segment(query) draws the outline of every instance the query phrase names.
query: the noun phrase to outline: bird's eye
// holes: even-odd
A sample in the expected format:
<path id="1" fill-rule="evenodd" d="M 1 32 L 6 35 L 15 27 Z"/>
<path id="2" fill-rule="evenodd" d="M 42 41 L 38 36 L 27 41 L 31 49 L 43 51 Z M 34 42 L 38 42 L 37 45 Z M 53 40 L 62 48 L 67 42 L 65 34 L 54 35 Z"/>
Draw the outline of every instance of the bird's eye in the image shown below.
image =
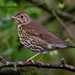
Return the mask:
<path id="1" fill-rule="evenodd" d="M 19 17 L 23 18 L 25 16 L 22 15 Z"/>

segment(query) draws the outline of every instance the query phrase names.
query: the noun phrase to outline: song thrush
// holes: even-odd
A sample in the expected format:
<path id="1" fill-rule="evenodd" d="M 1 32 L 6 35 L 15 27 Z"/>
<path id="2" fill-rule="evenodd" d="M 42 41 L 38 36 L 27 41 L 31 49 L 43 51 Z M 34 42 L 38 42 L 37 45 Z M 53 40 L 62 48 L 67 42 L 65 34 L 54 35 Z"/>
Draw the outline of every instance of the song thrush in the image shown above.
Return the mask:
<path id="1" fill-rule="evenodd" d="M 32 59 L 36 56 L 40 54 L 45 54 L 37 61 L 40 62 L 43 57 L 50 51 L 54 49 L 65 48 L 70 47 L 75 48 L 75 46 L 74 45 L 70 45 L 70 44 L 60 39 L 51 32 L 46 29 L 40 24 L 34 21 L 30 16 L 28 16 L 30 15 L 25 12 L 21 11 L 22 12 L 18 12 L 15 16 L 11 16 L 12 19 L 13 17 L 16 21 L 18 28 L 18 33 L 20 41 L 26 48 L 33 52 L 37 53 L 37 54 L 27 60 L 27 62 L 31 60 L 33 63 L 34 63 Z"/>

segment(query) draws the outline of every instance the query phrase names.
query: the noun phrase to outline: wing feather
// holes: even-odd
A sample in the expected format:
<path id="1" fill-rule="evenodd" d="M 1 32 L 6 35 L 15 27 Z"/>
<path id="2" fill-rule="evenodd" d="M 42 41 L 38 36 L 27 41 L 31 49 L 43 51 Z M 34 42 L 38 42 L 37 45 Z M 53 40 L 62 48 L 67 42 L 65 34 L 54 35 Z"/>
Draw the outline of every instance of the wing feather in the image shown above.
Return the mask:
<path id="1" fill-rule="evenodd" d="M 57 39 L 59 38 L 45 28 L 41 25 L 38 23 L 34 21 L 33 21 L 25 27 L 23 27 L 26 31 L 28 34 L 33 35 L 37 37 L 45 38 L 50 39 Z"/>
<path id="2" fill-rule="evenodd" d="M 35 36 L 42 39 L 51 44 L 51 43 L 58 44 L 66 44 L 67 46 L 68 43 L 60 39 L 55 35 L 51 32 L 49 31 L 41 25 L 38 23 L 34 21 L 33 21 L 29 24 L 28 24 L 24 27 L 23 27 L 26 32 L 27 33 L 31 35 Z"/>

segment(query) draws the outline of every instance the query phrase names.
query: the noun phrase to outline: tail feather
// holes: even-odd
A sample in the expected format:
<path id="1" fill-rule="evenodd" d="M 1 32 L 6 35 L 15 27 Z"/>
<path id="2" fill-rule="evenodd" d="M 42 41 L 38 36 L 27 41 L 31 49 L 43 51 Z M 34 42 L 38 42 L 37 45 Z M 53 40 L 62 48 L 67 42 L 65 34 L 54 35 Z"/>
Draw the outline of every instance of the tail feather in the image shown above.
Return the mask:
<path id="1" fill-rule="evenodd" d="M 75 45 L 68 44 L 67 47 L 74 48 L 75 48 Z"/>

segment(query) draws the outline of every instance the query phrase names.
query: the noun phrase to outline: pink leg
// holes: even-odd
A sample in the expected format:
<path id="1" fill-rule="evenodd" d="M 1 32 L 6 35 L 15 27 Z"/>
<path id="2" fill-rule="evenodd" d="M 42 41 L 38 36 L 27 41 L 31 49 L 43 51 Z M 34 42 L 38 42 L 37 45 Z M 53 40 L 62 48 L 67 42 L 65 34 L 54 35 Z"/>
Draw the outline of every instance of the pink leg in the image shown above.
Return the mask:
<path id="1" fill-rule="evenodd" d="M 37 54 L 28 59 L 27 62 L 32 61 L 33 64 L 34 62 L 32 59 L 41 53 L 37 53 Z"/>
<path id="2" fill-rule="evenodd" d="M 37 62 L 41 63 L 42 64 L 40 61 L 42 60 L 42 58 L 47 54 L 44 54 Z"/>

